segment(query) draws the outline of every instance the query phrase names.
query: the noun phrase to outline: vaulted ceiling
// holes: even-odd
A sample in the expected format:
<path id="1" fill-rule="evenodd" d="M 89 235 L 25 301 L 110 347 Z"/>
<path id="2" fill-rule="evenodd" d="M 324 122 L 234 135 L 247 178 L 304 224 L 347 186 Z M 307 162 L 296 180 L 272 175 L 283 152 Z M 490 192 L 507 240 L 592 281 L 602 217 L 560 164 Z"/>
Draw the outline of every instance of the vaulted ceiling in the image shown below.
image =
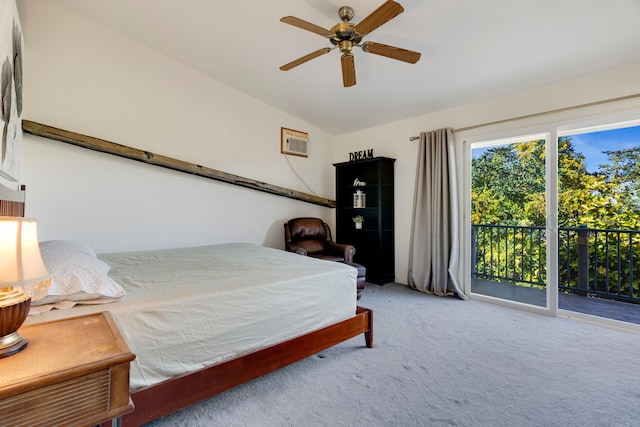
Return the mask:
<path id="1" fill-rule="evenodd" d="M 199 0 L 51 0 L 56 3 L 125 36 L 164 54 L 217 80 L 335 135 L 420 115 L 444 108 L 609 68 L 640 59 L 640 0 L 587 1 L 579 0 L 397 0 L 405 11 L 367 35 L 364 39 L 420 52 L 422 58 L 414 65 L 354 49 L 357 85 L 343 88 L 339 52 L 334 50 L 288 71 L 278 70 L 281 65 L 332 44 L 320 35 L 280 22 L 281 17 L 292 15 L 328 30 L 340 21 L 337 13 L 340 6 L 349 5 L 356 11 L 352 22 L 356 24 L 382 4 L 385 0 L 233 0 L 225 1 Z"/>

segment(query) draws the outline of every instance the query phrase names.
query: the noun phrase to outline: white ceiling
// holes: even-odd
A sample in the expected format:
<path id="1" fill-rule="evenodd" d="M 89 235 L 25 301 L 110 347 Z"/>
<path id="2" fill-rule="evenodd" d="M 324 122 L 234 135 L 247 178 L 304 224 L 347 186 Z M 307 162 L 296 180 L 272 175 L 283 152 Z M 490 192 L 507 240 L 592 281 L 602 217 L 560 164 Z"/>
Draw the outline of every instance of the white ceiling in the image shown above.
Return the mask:
<path id="1" fill-rule="evenodd" d="M 56 3 L 158 51 L 260 100 L 335 135 L 383 124 L 480 99 L 596 71 L 640 59 L 640 0 L 398 0 L 406 11 L 367 35 L 365 39 L 421 52 L 421 60 L 414 65 L 355 50 L 357 85 L 349 88 L 342 87 L 340 53 L 335 50 L 289 71 L 281 71 L 277 67 L 330 44 L 326 38 L 278 21 L 282 16 L 292 15 L 327 29 L 339 22 L 337 9 L 346 3 L 355 9 L 354 23 L 358 23 L 385 0 L 140 0 L 51 0 Z"/>

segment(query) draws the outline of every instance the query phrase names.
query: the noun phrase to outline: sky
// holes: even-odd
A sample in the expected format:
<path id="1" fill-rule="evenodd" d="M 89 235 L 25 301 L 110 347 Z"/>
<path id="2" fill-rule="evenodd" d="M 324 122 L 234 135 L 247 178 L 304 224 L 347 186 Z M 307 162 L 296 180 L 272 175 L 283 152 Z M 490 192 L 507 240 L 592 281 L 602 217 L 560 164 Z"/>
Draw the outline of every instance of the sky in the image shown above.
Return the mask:
<path id="1" fill-rule="evenodd" d="M 597 132 L 574 135 L 570 135 L 576 152 L 583 154 L 586 158 L 588 172 L 593 172 L 597 170 L 599 165 L 607 162 L 607 156 L 602 151 L 610 151 L 635 147 L 640 145 L 640 126 L 631 127 Z"/>
<path id="2" fill-rule="evenodd" d="M 600 164 L 606 163 L 608 159 L 606 154 L 602 151 L 612 151 L 640 146 L 640 126 L 624 128 L 572 135 L 570 135 L 572 143 L 576 152 L 584 155 L 586 159 L 586 167 L 588 172 L 594 172 L 598 170 Z M 471 153 L 474 158 L 478 157 L 489 148 L 474 148 Z"/>

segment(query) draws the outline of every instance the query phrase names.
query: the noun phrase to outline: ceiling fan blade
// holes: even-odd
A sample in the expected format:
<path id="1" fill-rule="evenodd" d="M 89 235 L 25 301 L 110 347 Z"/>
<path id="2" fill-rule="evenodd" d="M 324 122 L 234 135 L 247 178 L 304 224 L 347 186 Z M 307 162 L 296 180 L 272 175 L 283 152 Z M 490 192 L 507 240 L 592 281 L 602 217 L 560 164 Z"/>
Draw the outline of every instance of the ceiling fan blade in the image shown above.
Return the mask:
<path id="1" fill-rule="evenodd" d="M 403 12 L 404 8 L 398 3 L 392 0 L 388 0 L 384 3 L 355 26 L 354 30 L 363 37 Z"/>
<path id="2" fill-rule="evenodd" d="M 379 55 L 413 64 L 415 64 L 420 59 L 421 55 L 419 52 L 412 51 L 388 45 L 372 42 L 366 42 L 361 46 L 363 51 L 374 54 Z"/>
<path id="3" fill-rule="evenodd" d="M 318 50 L 302 57 L 295 60 L 278 68 L 281 70 L 286 71 L 291 69 L 308 61 L 327 53 L 333 49 L 331 48 L 327 47 Z"/>
<path id="4" fill-rule="evenodd" d="M 356 85 L 356 79 L 354 57 L 352 54 L 343 54 L 341 57 L 342 72 L 343 82 L 344 87 L 348 87 Z"/>
<path id="5" fill-rule="evenodd" d="M 308 31 L 315 33 L 324 37 L 330 38 L 334 36 L 334 33 L 328 30 L 316 25 L 295 17 L 291 16 L 287 16 L 280 19 L 281 22 L 289 24 Z"/>

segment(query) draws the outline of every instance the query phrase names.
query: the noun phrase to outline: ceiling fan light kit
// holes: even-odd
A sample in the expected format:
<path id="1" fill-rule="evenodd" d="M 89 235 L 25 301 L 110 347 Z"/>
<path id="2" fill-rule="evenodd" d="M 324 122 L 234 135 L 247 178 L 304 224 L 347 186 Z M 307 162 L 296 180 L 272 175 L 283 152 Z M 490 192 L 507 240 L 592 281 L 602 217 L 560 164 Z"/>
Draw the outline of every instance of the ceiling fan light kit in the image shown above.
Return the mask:
<path id="1" fill-rule="evenodd" d="M 334 47 L 323 48 L 295 60 L 280 67 L 280 70 L 286 71 L 327 53 L 336 48 L 340 49 L 343 81 L 344 87 L 354 86 L 356 82 L 355 63 L 353 53 L 353 47 L 359 47 L 366 53 L 370 53 L 405 62 L 415 64 L 420 58 L 420 53 L 388 45 L 368 41 L 361 44 L 362 38 L 368 34 L 404 11 L 403 7 L 398 3 L 392 0 L 388 0 L 357 24 L 351 24 L 351 20 L 354 16 L 354 10 L 348 6 L 343 6 L 339 8 L 338 14 L 342 22 L 335 25 L 329 30 L 292 16 L 283 17 L 280 21 L 328 38 Z"/>

